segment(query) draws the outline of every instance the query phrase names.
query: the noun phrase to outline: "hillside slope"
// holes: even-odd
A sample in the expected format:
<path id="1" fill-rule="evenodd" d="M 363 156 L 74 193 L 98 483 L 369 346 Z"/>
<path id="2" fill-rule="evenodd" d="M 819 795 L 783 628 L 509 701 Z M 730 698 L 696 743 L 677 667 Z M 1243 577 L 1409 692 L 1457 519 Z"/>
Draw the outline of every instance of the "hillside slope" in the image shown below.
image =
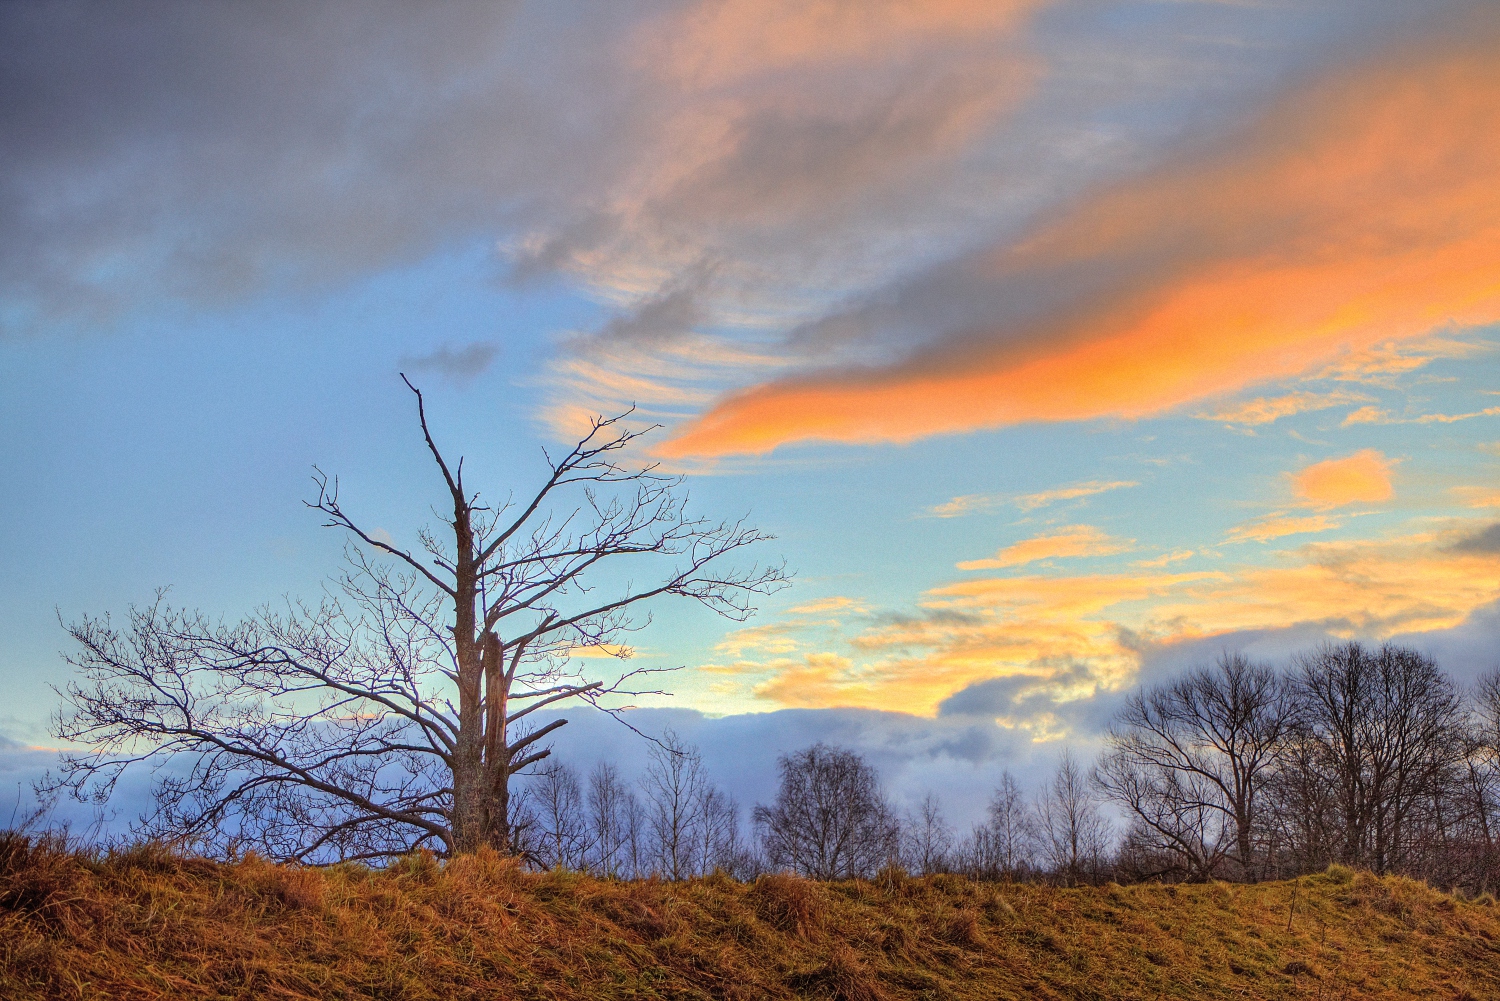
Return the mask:
<path id="1" fill-rule="evenodd" d="M 1500 917 L 1489 903 L 1465 903 L 1411 881 L 1336 870 L 1292 884 L 1106 887 L 1073 890 L 973 883 L 955 876 L 824 885 L 779 876 L 744 885 L 718 876 L 681 884 L 612 882 L 569 874 L 530 874 L 491 854 L 443 865 L 419 856 L 379 874 L 356 866 L 314 871 L 249 860 L 226 866 L 146 847 L 96 860 L 0 835 L 0 996 L 8 998 L 657 998 L 1381 998 L 1500 999 Z"/>

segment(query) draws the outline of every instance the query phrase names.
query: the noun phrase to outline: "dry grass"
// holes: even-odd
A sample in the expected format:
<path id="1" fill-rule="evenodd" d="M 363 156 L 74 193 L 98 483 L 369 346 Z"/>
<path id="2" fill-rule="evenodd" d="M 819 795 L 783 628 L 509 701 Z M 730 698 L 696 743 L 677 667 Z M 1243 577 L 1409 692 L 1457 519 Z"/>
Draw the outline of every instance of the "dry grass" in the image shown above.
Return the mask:
<path id="1" fill-rule="evenodd" d="M 444 865 L 420 855 L 379 874 L 356 866 L 314 871 L 249 860 L 225 866 L 147 846 L 97 859 L 0 835 L 0 996 L 7 998 L 672 998 L 839 998 L 862 1001 L 914 998 L 1385 998 L 1500 999 L 1500 916 L 1491 901 L 1463 902 L 1411 881 L 1336 870 L 1300 881 L 1288 932 L 1291 884 L 1109 887 L 1080 890 L 977 884 L 953 876 L 916 879 L 887 874 L 874 883 L 817 884 L 779 875 L 745 885 L 717 876 L 685 883 L 605 881 L 571 874 L 530 874 L 499 856 L 483 855 Z"/>

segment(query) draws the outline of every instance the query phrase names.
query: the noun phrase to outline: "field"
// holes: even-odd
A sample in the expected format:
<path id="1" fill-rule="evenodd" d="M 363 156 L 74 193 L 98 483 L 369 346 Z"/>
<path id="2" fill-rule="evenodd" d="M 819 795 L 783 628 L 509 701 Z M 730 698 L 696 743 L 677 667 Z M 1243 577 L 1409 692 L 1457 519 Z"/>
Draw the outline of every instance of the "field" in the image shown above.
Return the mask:
<path id="1" fill-rule="evenodd" d="M 442 865 L 430 856 L 414 856 L 383 872 L 348 866 L 323 870 L 278 866 L 253 858 L 226 865 L 146 847 L 94 857 L 7 835 L 0 842 L 0 997 L 25 998 L 708 998 L 1135 998 L 1500 999 L 1500 915 L 1489 897 L 1467 902 L 1412 881 L 1335 869 L 1291 883 L 1075 888 L 979 883 L 948 876 L 820 884 L 778 875 L 743 884 L 717 876 L 682 883 L 609 881 L 566 873 L 528 873 L 502 857 L 485 854 Z"/>

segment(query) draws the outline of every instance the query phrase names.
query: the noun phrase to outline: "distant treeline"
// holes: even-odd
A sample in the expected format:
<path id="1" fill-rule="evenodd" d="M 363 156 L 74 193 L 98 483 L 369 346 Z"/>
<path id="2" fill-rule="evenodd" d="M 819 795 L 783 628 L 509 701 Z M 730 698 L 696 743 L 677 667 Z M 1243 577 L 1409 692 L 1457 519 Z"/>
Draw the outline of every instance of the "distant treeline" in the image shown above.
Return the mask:
<path id="1" fill-rule="evenodd" d="M 1405 647 L 1350 644 L 1318 648 L 1279 670 L 1234 655 L 1128 698 L 1092 767 L 1065 751 L 1054 773 L 1029 796 L 1006 771 L 991 795 L 986 820 L 961 836 L 950 827 L 932 794 L 913 811 L 898 811 L 885 796 L 875 769 L 854 752 L 821 743 L 779 759 L 780 787 L 773 803 L 752 808 L 747 828 L 740 804 L 712 782 L 696 749 L 669 733 L 652 747 L 646 772 L 632 783 L 605 761 L 584 777 L 561 762 L 547 761 L 512 802 L 515 845 L 537 867 L 585 870 L 606 876 L 680 879 L 717 870 L 742 878 L 780 869 L 819 879 L 868 877 L 891 865 L 912 873 L 952 872 L 991 880 L 1042 880 L 1070 885 L 1099 881 L 1287 878 L 1341 863 L 1480 893 L 1493 887 L 1500 833 L 1500 671 L 1484 676 L 1471 692 L 1462 690 L 1429 658 Z"/>

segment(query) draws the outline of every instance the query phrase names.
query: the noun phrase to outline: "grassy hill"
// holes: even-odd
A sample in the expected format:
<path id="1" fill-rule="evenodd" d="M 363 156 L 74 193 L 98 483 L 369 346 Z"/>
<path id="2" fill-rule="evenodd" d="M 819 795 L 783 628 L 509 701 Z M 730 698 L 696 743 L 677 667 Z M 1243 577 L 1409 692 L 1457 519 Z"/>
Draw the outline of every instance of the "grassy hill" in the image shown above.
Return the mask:
<path id="1" fill-rule="evenodd" d="M 953 876 L 822 885 L 779 875 L 744 885 L 718 876 L 685 883 L 616 882 L 563 873 L 532 874 L 493 854 L 443 864 L 421 855 L 380 873 L 353 866 L 318 871 L 251 860 L 223 865 L 147 847 L 96 859 L 0 835 L 0 996 L 7 998 L 638 998 L 1309 998 L 1500 999 L 1500 915 L 1488 899 L 1466 903 L 1413 882 L 1338 869 L 1291 884 L 1060 888 L 975 883 Z"/>

